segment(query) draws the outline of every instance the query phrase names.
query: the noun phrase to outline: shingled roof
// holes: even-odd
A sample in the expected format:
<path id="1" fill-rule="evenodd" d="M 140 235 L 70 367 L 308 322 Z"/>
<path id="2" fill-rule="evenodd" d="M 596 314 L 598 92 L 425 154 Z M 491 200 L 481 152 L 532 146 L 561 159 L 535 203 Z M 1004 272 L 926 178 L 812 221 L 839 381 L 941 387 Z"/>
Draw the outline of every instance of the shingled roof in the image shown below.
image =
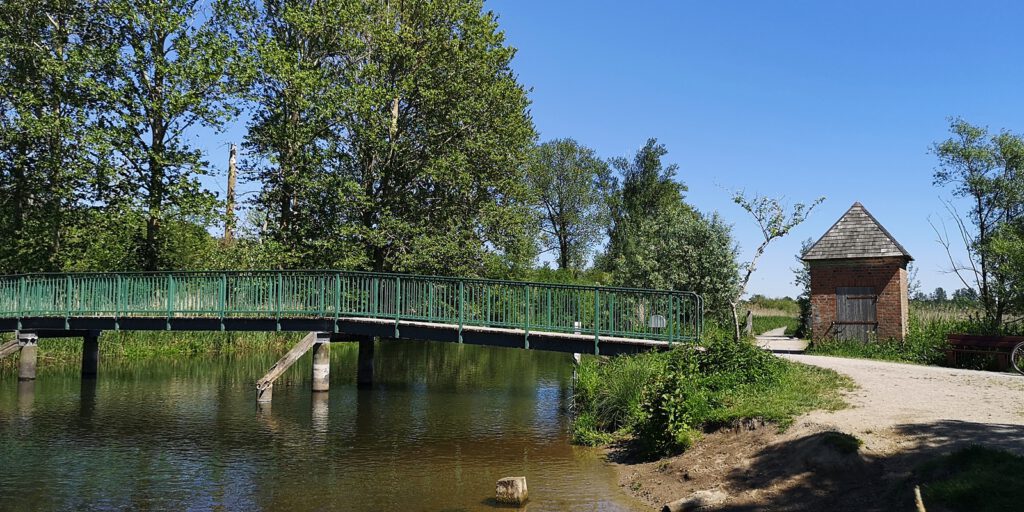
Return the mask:
<path id="1" fill-rule="evenodd" d="M 912 257 L 872 215 L 859 202 L 855 202 L 845 214 L 812 246 L 803 255 L 804 261 L 817 260 L 886 257 L 903 257 L 910 261 Z"/>

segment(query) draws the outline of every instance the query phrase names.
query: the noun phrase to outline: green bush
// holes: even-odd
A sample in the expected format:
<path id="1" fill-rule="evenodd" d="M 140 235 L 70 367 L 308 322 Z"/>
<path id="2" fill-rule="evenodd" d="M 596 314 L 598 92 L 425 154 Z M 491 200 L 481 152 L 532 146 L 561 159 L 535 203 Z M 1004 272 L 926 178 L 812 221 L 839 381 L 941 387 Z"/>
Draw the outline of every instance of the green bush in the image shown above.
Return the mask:
<path id="1" fill-rule="evenodd" d="M 667 368 L 648 387 L 644 402 L 644 413 L 635 430 L 641 451 L 649 455 L 673 452 L 688 448 L 699 436 L 703 428 L 709 424 L 721 422 L 724 418 L 715 413 L 728 407 L 727 391 L 754 385 L 769 385 L 777 382 L 783 366 L 781 360 L 747 342 L 738 343 L 723 337 L 707 340 L 702 351 L 689 346 L 669 352 Z"/>
<path id="2" fill-rule="evenodd" d="M 665 353 L 650 353 L 634 356 L 618 357 L 605 361 L 596 358 L 586 357 L 581 362 L 574 387 L 574 403 L 577 409 L 574 424 L 574 438 L 581 444 L 597 445 L 607 442 L 608 435 L 631 430 L 643 416 L 643 404 L 645 387 L 664 371 L 667 360 Z"/>
<path id="3" fill-rule="evenodd" d="M 706 331 L 700 346 L 683 345 L 662 353 L 650 353 L 606 359 L 585 358 L 578 371 L 574 394 L 575 417 L 573 424 L 573 441 L 583 444 L 603 444 L 616 439 L 632 438 L 634 446 L 642 456 L 655 456 L 686 449 L 706 430 L 747 418 L 760 418 L 785 424 L 794 416 L 808 410 L 821 407 L 835 408 L 843 404 L 837 392 L 847 381 L 834 372 L 783 361 L 747 342 L 733 342 L 729 331 L 712 326 Z"/>

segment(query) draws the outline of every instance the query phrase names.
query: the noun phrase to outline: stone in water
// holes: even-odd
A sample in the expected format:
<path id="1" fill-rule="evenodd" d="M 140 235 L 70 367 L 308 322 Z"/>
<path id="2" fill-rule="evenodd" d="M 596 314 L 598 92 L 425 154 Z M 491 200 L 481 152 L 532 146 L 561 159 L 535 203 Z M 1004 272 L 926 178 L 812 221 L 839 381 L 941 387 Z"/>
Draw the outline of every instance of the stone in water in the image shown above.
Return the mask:
<path id="1" fill-rule="evenodd" d="M 497 481 L 496 490 L 496 500 L 501 503 L 517 505 L 521 505 L 527 501 L 528 497 L 527 483 L 525 477 L 506 477 Z"/>

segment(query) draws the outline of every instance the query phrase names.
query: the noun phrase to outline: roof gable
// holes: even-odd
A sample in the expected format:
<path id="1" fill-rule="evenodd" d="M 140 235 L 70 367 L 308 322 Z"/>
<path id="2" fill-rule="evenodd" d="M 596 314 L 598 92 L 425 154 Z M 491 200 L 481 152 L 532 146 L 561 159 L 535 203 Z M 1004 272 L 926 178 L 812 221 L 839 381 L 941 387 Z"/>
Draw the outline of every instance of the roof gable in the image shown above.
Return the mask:
<path id="1" fill-rule="evenodd" d="M 813 245 L 805 252 L 802 259 L 806 261 L 813 260 L 863 258 L 890 257 L 903 257 L 910 261 L 912 257 L 892 236 L 859 202 L 855 202 L 847 212 Z"/>

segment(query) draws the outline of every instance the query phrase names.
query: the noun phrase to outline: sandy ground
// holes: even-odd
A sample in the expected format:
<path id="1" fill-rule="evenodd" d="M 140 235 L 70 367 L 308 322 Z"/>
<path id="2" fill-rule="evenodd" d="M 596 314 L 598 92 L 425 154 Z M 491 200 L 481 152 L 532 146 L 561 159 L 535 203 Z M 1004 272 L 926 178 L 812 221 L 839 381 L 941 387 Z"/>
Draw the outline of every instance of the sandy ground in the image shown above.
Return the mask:
<path id="1" fill-rule="evenodd" d="M 966 445 L 981 444 L 1024 454 L 1024 376 L 811 355 L 784 355 L 790 360 L 832 369 L 851 377 L 859 387 L 845 394 L 850 407 L 835 412 L 817 411 L 802 416 L 782 434 L 775 427 L 752 424 L 708 434 L 696 447 L 679 456 L 655 462 L 618 464 L 621 484 L 654 507 L 698 492 L 715 491 L 726 500 L 705 510 L 912 510 L 914 471 L 922 462 Z M 863 442 L 858 451 L 849 450 L 849 439 Z"/>
<path id="2" fill-rule="evenodd" d="M 864 442 L 863 450 L 867 453 L 884 455 L 915 448 L 920 443 L 973 444 L 993 445 L 1024 455 L 1024 440 L 1020 436 L 1024 428 L 1024 376 L 1014 374 L 986 372 L 811 355 L 783 355 L 786 359 L 831 369 L 853 378 L 859 388 L 846 394 L 850 408 L 834 412 L 816 411 L 801 418 L 798 426 L 805 428 L 816 425 L 838 429 L 856 436 Z M 947 425 L 952 428 L 936 431 L 937 425 Z"/>

